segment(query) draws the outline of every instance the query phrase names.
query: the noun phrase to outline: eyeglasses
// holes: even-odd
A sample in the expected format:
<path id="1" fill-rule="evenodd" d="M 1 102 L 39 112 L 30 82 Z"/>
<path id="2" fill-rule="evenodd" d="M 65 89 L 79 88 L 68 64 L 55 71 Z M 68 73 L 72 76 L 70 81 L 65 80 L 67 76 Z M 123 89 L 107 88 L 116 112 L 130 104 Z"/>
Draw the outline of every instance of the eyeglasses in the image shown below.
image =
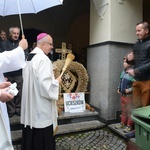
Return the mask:
<path id="1" fill-rule="evenodd" d="M 50 46 L 54 46 L 54 44 L 53 43 L 45 42 L 43 42 L 49 44 Z"/>

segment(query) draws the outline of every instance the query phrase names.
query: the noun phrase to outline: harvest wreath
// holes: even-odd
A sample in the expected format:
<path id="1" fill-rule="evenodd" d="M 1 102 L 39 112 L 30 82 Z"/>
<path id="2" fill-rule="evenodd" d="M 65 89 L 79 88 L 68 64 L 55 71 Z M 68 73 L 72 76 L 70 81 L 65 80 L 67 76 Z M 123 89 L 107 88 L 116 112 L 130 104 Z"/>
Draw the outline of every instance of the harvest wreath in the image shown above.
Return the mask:
<path id="1" fill-rule="evenodd" d="M 58 102 L 57 100 L 58 114 L 60 114 L 63 110 L 64 112 L 64 101 L 62 95 L 63 95 L 62 93 L 80 92 L 87 92 L 88 83 L 89 79 L 89 77 L 85 68 L 82 64 L 74 61 L 72 61 L 68 66 L 67 68 L 62 76 L 62 81 L 60 89 L 59 98 Z M 65 63 L 65 60 L 58 60 L 54 62 L 53 63 L 53 68 L 55 77 L 56 79 L 59 75 L 60 76 L 62 70 Z M 86 103 L 86 109 L 91 110 L 89 111 L 94 111 L 94 107 L 93 109 L 89 104 Z"/>

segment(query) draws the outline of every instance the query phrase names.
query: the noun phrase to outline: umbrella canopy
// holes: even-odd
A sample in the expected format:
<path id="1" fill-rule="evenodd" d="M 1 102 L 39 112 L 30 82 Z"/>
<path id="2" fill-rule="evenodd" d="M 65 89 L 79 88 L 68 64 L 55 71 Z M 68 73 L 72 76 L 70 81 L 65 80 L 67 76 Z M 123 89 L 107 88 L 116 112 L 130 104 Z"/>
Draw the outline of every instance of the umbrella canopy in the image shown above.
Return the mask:
<path id="1" fill-rule="evenodd" d="M 9 15 L 20 14 L 18 13 L 22 14 L 37 13 L 45 9 L 58 5 L 62 4 L 63 0 L 0 0 L 0 15 L 3 16 L 7 16 Z"/>
<path id="2" fill-rule="evenodd" d="M 5 16 L 19 14 L 20 21 L 22 33 L 23 33 L 23 29 L 22 22 L 21 14 L 24 14 L 37 13 L 45 9 L 47 9 L 54 6 L 61 5 L 63 2 L 63 0 L 0 0 L 0 14 L 1 16 Z"/>

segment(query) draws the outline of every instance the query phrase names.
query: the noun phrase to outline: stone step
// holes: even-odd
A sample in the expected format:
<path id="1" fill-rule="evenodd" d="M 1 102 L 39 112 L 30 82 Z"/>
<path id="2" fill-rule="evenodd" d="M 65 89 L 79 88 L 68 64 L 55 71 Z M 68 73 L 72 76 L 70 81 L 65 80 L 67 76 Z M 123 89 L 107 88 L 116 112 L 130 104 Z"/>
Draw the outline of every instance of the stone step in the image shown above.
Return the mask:
<path id="1" fill-rule="evenodd" d="M 21 144 L 22 136 L 22 130 L 13 130 L 15 131 L 11 131 L 11 133 L 13 145 L 20 145 Z"/>
<path id="2" fill-rule="evenodd" d="M 10 123 L 11 131 L 17 130 L 21 130 L 23 126 L 23 125 L 20 124 L 20 117 L 16 115 L 12 116 L 14 117 L 9 118 Z"/>
<path id="3" fill-rule="evenodd" d="M 94 111 L 94 112 L 87 110 L 86 110 L 83 112 L 73 113 L 63 112 L 59 115 L 61 116 L 58 116 L 58 124 L 60 125 L 64 124 L 68 124 L 82 122 L 87 121 L 98 120 L 98 112 Z"/>
<path id="4" fill-rule="evenodd" d="M 16 115 L 15 115 L 9 119 L 10 121 L 11 133 L 13 145 L 19 145 L 21 143 L 22 135 L 22 131 L 23 125 L 20 124 L 20 117 Z"/>
<path id="5" fill-rule="evenodd" d="M 91 121 L 87 121 L 75 123 L 70 124 L 66 124 L 60 125 L 58 126 L 58 130 L 56 134 L 56 135 L 60 135 L 65 134 L 79 132 L 92 130 L 99 129 L 105 127 L 105 124 L 97 120 L 93 120 Z"/>
<path id="6" fill-rule="evenodd" d="M 58 128 L 59 126 L 58 130 L 57 135 L 59 135 L 76 132 L 80 132 L 84 131 L 97 129 L 101 128 L 105 126 L 105 124 L 104 124 L 98 120 L 98 112 L 94 112 L 87 110 L 83 112 L 73 113 L 69 113 L 61 112 L 60 116 L 58 116 Z M 15 115 L 14 116 L 10 118 L 11 129 L 12 137 L 13 144 L 15 145 L 20 142 L 21 142 L 22 131 L 23 125 L 20 124 L 20 117 L 19 117 Z"/>
<path id="7" fill-rule="evenodd" d="M 107 126 L 111 131 L 114 131 L 112 132 L 119 135 L 127 141 L 127 146 L 126 150 L 143 150 L 137 146 L 135 142 L 136 138 L 132 138 L 128 139 L 125 135 L 125 134 L 124 130 L 123 132 L 124 128 L 120 129 L 117 129 L 114 127 L 120 123 L 113 123 L 115 124 L 111 124 Z"/>
<path id="8" fill-rule="evenodd" d="M 105 124 L 97 120 L 92 120 L 94 121 L 87 121 L 83 122 L 75 123 L 64 125 L 58 125 L 58 130 L 56 134 L 57 136 L 65 134 L 73 133 L 77 132 L 88 131 L 93 130 L 100 129 L 106 126 Z M 22 130 L 15 130 L 11 132 L 12 134 L 12 140 L 14 144 L 21 142 Z"/>
<path id="9" fill-rule="evenodd" d="M 118 129 L 117 129 L 114 127 L 120 123 L 114 123 L 116 124 L 112 124 L 108 125 L 108 128 L 113 131 L 117 134 L 118 134 L 122 137 L 126 139 L 127 139 L 125 135 L 125 134 L 124 130 L 123 132 L 124 128 L 120 129 L 122 128 Z M 134 143 L 135 143 L 135 138 L 130 138 L 130 141 Z"/>

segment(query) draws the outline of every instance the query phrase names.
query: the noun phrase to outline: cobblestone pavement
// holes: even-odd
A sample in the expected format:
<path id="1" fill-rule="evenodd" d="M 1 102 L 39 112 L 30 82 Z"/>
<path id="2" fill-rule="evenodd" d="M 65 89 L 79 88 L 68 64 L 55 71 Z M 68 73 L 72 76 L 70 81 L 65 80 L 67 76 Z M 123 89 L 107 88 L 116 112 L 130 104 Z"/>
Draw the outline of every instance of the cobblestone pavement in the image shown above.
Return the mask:
<path id="1" fill-rule="evenodd" d="M 62 136 L 57 137 L 56 140 L 56 150 L 126 150 L 126 148 L 127 146 L 125 141 L 112 133 L 110 130 L 106 129 L 100 129 L 102 130 L 98 130 L 86 132 L 75 134 L 68 135 Z"/>

